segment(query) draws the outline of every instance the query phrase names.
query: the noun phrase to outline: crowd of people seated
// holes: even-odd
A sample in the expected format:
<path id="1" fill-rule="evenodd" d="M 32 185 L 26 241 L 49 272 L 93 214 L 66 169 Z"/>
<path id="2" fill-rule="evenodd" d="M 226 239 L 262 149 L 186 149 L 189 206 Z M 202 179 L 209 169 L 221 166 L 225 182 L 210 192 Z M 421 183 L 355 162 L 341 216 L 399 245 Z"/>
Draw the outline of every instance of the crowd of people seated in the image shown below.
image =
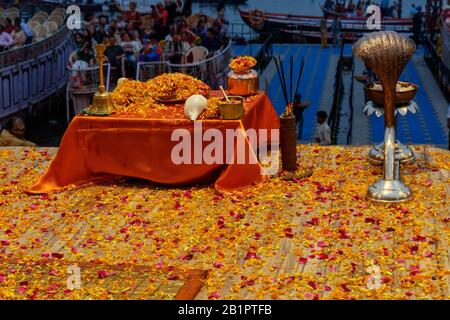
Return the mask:
<path id="1" fill-rule="evenodd" d="M 0 52 L 21 47 L 30 44 L 34 41 L 38 41 L 43 39 L 54 33 L 65 24 L 65 10 L 60 8 L 55 10 L 50 14 L 44 11 L 39 11 L 34 14 L 32 18 L 27 21 L 22 17 L 20 15 L 20 10 L 16 7 L 10 7 L 7 9 L 0 8 Z"/>
<path id="2" fill-rule="evenodd" d="M 368 7 L 371 5 L 378 5 L 381 10 L 381 15 L 384 17 L 399 18 L 397 19 L 407 18 L 403 16 L 403 1 L 399 0 L 392 2 L 387 0 L 373 1 L 369 0 L 365 1 L 361 0 L 357 1 L 351 0 L 347 1 L 341 0 L 326 0 L 324 4 L 324 8 L 330 11 L 334 11 L 346 16 L 353 17 L 361 17 L 366 16 Z M 416 5 L 412 4 L 409 17 L 413 17 L 417 10 Z"/>
<path id="3" fill-rule="evenodd" d="M 168 61 L 173 64 L 181 64 L 195 62 L 195 56 L 192 52 L 194 47 L 201 48 L 204 52 L 203 57 L 211 56 L 222 49 L 227 43 L 229 22 L 225 20 L 223 11 L 220 11 L 215 19 L 200 14 L 192 16 L 189 1 L 166 0 L 150 6 L 147 14 L 142 14 L 136 10 L 137 6 L 135 2 L 131 1 L 127 10 L 116 3 L 118 12 L 85 17 L 83 30 L 74 34 L 74 41 L 76 48 L 77 59 L 85 61 L 91 67 L 95 65 L 95 44 L 102 43 L 107 46 L 105 54 L 116 78 L 120 77 L 135 78 L 137 62 L 149 62 Z"/>

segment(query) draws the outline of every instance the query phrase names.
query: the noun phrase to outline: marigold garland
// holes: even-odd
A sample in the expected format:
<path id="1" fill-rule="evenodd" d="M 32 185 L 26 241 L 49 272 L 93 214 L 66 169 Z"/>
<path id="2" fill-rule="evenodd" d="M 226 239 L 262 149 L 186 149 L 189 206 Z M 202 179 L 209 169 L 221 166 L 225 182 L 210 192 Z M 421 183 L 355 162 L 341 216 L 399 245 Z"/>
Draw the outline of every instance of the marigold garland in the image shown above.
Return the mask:
<path id="1" fill-rule="evenodd" d="M 257 64 L 257 60 L 254 58 L 250 56 L 238 56 L 230 61 L 229 66 L 235 73 L 245 73 L 249 71 L 251 69 Z"/>
<path id="2" fill-rule="evenodd" d="M 270 182 L 235 193 L 224 194 L 209 186 L 182 188 L 164 188 L 133 180 L 121 179 L 111 183 L 46 195 L 29 197 L 23 191 L 45 172 L 57 150 L 52 148 L 0 148 L 0 299 L 112 299 L 149 298 L 172 299 L 175 293 L 167 291 L 155 291 L 160 285 L 169 287 L 180 277 L 167 271 L 174 268 L 209 270 L 209 276 L 198 298 L 203 299 L 380 299 L 448 299 L 448 247 L 450 240 L 448 209 L 448 195 L 450 152 L 422 146 L 413 146 L 417 157 L 417 164 L 402 167 L 404 180 L 416 194 L 412 203 L 380 207 L 366 200 L 364 195 L 368 185 L 379 178 L 382 169 L 369 164 L 366 157 L 369 147 L 318 147 L 301 145 L 298 149 L 300 167 L 315 164 L 314 176 L 306 179 L 272 177 Z M 71 261 L 99 264 L 97 269 L 82 269 L 82 286 L 80 290 L 67 289 L 67 263 Z M 145 273 L 145 278 L 131 268 L 121 273 L 105 265 L 147 265 L 160 271 Z M 368 289 L 371 265 L 379 267 L 379 287 Z M 19 261 L 19 265 L 8 263 L 7 259 Z M 44 266 L 36 262 L 46 260 Z"/>

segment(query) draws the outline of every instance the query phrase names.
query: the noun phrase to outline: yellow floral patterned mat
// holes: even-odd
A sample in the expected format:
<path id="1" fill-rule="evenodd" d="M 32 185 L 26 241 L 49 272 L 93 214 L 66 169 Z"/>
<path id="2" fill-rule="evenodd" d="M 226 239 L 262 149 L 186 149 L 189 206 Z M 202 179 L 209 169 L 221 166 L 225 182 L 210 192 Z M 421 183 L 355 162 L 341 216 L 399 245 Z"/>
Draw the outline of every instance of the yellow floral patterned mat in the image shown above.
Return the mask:
<path id="1" fill-rule="evenodd" d="M 181 278 L 168 281 L 169 273 L 160 270 L 209 270 L 208 278 L 196 298 L 205 299 L 449 299 L 449 238 L 450 152 L 423 146 L 415 147 L 418 160 L 416 164 L 402 168 L 402 176 L 415 193 L 414 202 L 392 206 L 372 204 L 363 197 L 368 186 L 381 176 L 381 168 L 372 166 L 365 160 L 369 147 L 327 147 L 299 146 L 298 151 L 301 170 L 313 166 L 313 175 L 305 179 L 274 177 L 269 183 L 253 187 L 239 193 L 225 194 L 216 191 L 210 186 L 197 186 L 186 188 L 167 188 L 136 180 L 120 179 L 112 183 L 99 185 L 42 196 L 29 196 L 23 193 L 45 170 L 55 153 L 56 149 L 2 148 L 0 154 L 0 298 L 81 299 L 173 298 L 182 284 Z M 68 265 L 94 262 L 98 265 L 82 274 L 81 288 L 67 292 Z M 151 271 L 119 270 L 115 267 L 123 264 L 145 266 Z M 49 258 L 48 263 L 38 268 L 26 268 L 30 264 Z M 143 291 L 139 284 L 141 280 L 148 286 Z"/>

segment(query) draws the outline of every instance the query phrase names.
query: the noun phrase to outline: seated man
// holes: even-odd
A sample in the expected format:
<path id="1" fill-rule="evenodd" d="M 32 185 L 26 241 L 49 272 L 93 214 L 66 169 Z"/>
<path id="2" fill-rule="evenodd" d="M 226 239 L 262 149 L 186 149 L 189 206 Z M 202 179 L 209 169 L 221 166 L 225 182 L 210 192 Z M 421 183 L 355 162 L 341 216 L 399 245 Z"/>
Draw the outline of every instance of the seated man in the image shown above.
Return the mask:
<path id="1" fill-rule="evenodd" d="M 108 45 L 104 53 L 112 67 L 116 67 L 114 76 L 118 78 L 124 76 L 122 72 L 122 58 L 124 57 L 124 53 L 122 48 L 121 46 L 117 44 L 116 39 L 114 36 L 110 36 L 108 40 Z"/>
<path id="2" fill-rule="evenodd" d="M 221 44 L 220 39 L 216 34 L 213 28 L 209 28 L 206 36 L 202 41 L 201 45 L 207 48 L 210 53 L 214 53 L 216 51 L 220 49 Z"/>
<path id="3" fill-rule="evenodd" d="M 158 45 L 157 40 L 155 36 L 151 36 L 149 40 L 145 45 L 143 49 L 141 49 L 140 61 L 143 62 L 156 62 L 161 60 L 162 50 L 162 48 Z"/>
<path id="4" fill-rule="evenodd" d="M 9 121 L 4 129 L 0 132 L 0 146 L 37 146 L 31 142 L 24 139 L 25 131 L 25 124 L 22 119 L 17 117 L 12 117 Z"/>
<path id="5" fill-rule="evenodd" d="M 11 37 L 9 33 L 8 33 L 3 25 L 0 25 L 0 52 L 6 50 L 7 50 L 14 46 L 14 41 Z"/>
<path id="6" fill-rule="evenodd" d="M 331 145 L 331 130 L 326 121 L 327 119 L 327 113 L 324 111 L 319 111 L 316 113 L 318 126 L 317 127 L 314 136 L 314 142 L 319 144 L 320 145 Z"/>

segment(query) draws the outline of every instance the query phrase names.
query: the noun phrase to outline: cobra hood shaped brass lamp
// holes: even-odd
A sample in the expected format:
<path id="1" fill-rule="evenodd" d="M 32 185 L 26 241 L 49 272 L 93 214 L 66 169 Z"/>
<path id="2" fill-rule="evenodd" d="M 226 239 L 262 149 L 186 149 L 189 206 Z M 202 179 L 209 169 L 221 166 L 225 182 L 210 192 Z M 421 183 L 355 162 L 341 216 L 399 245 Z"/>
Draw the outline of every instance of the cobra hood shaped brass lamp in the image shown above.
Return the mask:
<path id="1" fill-rule="evenodd" d="M 413 41 L 393 31 L 382 31 L 371 33 L 359 39 L 353 47 L 353 53 L 367 64 L 380 79 L 384 95 L 384 117 L 385 123 L 383 173 L 383 179 L 370 186 L 367 192 L 367 198 L 379 202 L 402 202 L 411 199 L 412 195 L 411 190 L 400 179 L 400 163 L 395 158 L 396 130 L 395 99 L 397 81 L 399 80 L 400 75 L 407 63 L 415 52 L 416 47 Z"/>

